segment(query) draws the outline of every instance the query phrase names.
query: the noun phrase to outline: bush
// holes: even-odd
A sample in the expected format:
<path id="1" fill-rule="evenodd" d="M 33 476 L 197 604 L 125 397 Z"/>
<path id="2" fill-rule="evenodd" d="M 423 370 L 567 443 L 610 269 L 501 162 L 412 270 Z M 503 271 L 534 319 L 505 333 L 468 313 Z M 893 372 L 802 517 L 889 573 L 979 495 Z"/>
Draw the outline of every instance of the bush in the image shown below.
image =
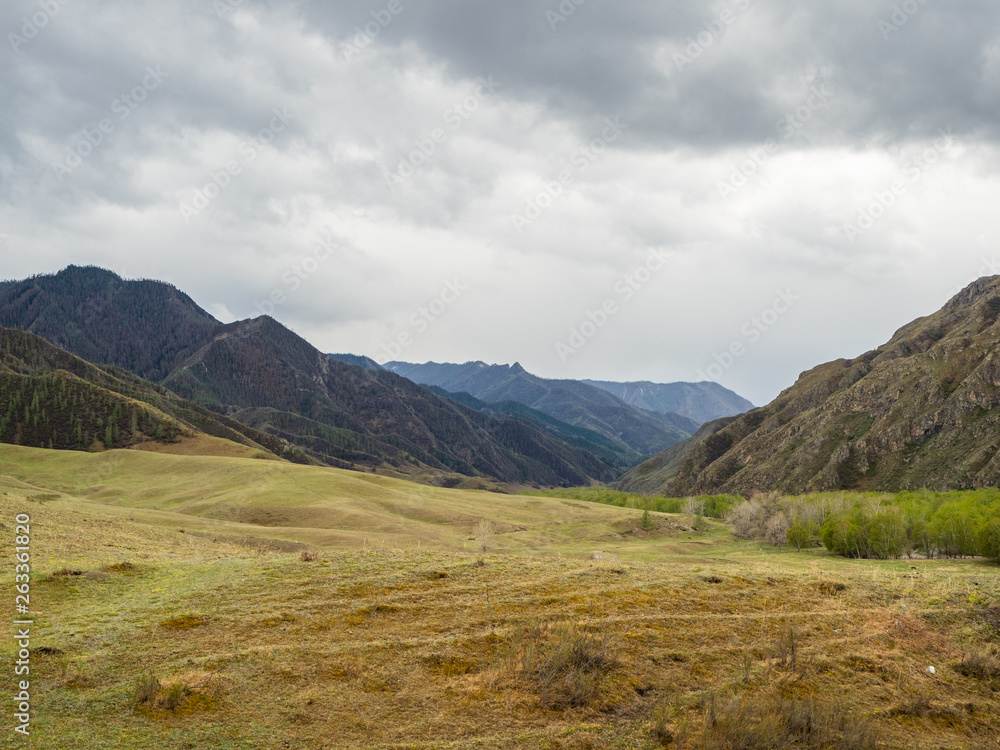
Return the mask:
<path id="1" fill-rule="evenodd" d="M 978 651 L 973 651 L 963 655 L 962 661 L 955 667 L 958 672 L 968 677 L 972 677 L 982 680 L 1000 680 L 1000 661 L 990 653 Z"/>
<path id="2" fill-rule="evenodd" d="M 511 657 L 516 675 L 532 684 L 544 706 L 555 709 L 579 708 L 589 706 L 601 695 L 601 680 L 619 670 L 619 662 L 611 642 L 602 635 L 584 631 L 579 625 L 563 624 L 548 628 L 544 625 L 538 624 L 522 629 L 511 641 Z"/>
<path id="3" fill-rule="evenodd" d="M 137 706 L 147 705 L 151 706 L 155 705 L 156 699 L 161 686 L 160 682 L 150 671 L 141 675 L 135 679 L 133 687 L 133 703 Z"/>
<path id="4" fill-rule="evenodd" d="M 843 707 L 818 704 L 814 701 L 746 695 L 719 700 L 715 695 L 709 695 L 703 700 L 705 717 L 701 741 L 696 746 L 709 750 L 730 750 L 737 748 L 744 750 L 771 750 L 775 748 L 792 746 L 820 750 L 866 750 L 877 747 L 879 739 L 876 728 L 868 718 L 850 712 Z"/>
<path id="5" fill-rule="evenodd" d="M 811 535 L 808 528 L 802 524 L 795 524 L 789 528 L 786 534 L 786 540 L 788 544 L 795 547 L 797 551 L 801 551 L 802 548 L 809 545 L 811 541 Z"/>

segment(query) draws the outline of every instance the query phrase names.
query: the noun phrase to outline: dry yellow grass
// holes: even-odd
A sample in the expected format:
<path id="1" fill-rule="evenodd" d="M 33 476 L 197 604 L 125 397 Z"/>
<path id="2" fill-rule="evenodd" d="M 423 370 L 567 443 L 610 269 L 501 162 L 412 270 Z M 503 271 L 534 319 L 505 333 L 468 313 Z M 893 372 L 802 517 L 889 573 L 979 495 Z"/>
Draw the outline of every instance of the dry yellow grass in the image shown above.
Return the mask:
<path id="1" fill-rule="evenodd" d="M 501 551 L 327 547 L 314 559 L 284 545 L 238 535 L 182 533 L 165 521 L 172 511 L 157 511 L 156 526 L 128 520 L 123 509 L 70 500 L 48 478 L 48 498 L 36 483 L 3 479 L 0 519 L 8 531 L 17 512 L 30 512 L 36 575 L 31 586 L 36 625 L 34 672 L 36 747 L 145 748 L 457 748 L 655 748 L 652 730 L 659 715 L 662 732 L 689 747 L 699 747 L 709 707 L 732 712 L 758 701 L 798 699 L 842 708 L 857 726 L 869 721 L 888 748 L 995 748 L 1000 731 L 1000 682 L 962 672 L 963 651 L 989 652 L 1000 644 L 1000 591 L 997 568 L 973 561 L 874 564 L 833 559 L 821 552 L 768 554 L 728 540 L 717 530 L 702 539 L 630 537 L 600 560 L 570 553 L 574 536 L 591 541 L 583 524 L 562 531 L 565 557 L 527 546 Z M 531 498 L 538 520 L 560 512 L 586 514 L 560 501 Z M 135 705 L 135 682 L 148 672 L 158 683 L 151 702 Z M 51 575 L 62 568 L 105 575 Z M 0 657 L 10 664 L 10 643 L 4 643 Z M 477 502 L 458 492 L 454 503 Z"/>

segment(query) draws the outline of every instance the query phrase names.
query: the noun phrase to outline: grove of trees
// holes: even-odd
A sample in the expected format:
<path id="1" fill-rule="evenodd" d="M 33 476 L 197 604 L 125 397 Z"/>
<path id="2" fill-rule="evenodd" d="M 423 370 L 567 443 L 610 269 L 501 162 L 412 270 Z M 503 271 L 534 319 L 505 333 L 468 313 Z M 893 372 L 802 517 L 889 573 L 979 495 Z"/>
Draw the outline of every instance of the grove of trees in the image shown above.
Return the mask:
<path id="1" fill-rule="evenodd" d="M 759 494 L 732 507 L 727 516 L 737 538 L 764 540 L 778 547 L 788 544 L 796 549 L 821 545 L 835 554 L 853 558 L 890 559 L 904 557 L 946 558 L 982 557 L 1000 561 L 1000 488 L 938 493 L 924 490 L 894 494 L 830 493 L 788 497 L 773 493 Z"/>

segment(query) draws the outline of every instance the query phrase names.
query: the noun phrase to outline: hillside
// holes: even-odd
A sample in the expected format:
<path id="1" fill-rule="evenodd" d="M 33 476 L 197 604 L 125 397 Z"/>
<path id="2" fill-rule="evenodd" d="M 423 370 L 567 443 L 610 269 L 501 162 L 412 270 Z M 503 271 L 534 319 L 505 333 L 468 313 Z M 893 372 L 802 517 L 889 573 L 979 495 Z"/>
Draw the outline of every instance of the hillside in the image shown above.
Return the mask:
<path id="1" fill-rule="evenodd" d="M 308 460 L 306 456 L 283 441 L 185 401 L 165 389 L 117 368 L 100 368 L 54 346 L 40 337 L 22 331 L 0 328 L 0 442 L 59 449 L 86 450 L 129 447 L 147 442 L 174 443 L 180 439 L 206 435 L 234 442 L 274 458 L 278 456 L 301 462 Z"/>
<path id="2" fill-rule="evenodd" d="M 548 380 L 530 374 L 517 363 L 513 365 L 488 365 L 482 362 L 456 364 L 388 362 L 384 368 L 423 385 L 440 387 L 450 392 L 465 392 L 484 402 L 516 401 L 567 423 L 597 432 L 625 447 L 644 455 L 651 455 L 693 434 L 698 427 L 693 421 L 680 415 L 651 412 L 629 405 L 602 389 L 574 380 Z"/>
<path id="3" fill-rule="evenodd" d="M 127 281 L 103 269 L 71 266 L 56 275 L 0 283 L 0 320 L 13 328 L 31 331 L 85 359 L 126 369 L 173 390 L 198 405 L 200 418 L 216 424 L 213 412 L 246 426 L 226 429 L 267 438 L 270 451 L 287 453 L 290 443 L 299 457 L 345 468 L 363 468 L 422 477 L 427 481 L 454 482 L 454 473 L 520 485 L 561 485 L 611 481 L 622 471 L 622 465 L 611 466 L 584 448 L 567 444 L 549 431 L 522 419 L 475 412 L 387 372 L 361 357 L 346 364 L 320 352 L 270 317 L 223 325 L 170 285 L 152 281 Z M 220 431 L 201 425 L 199 429 L 214 435 Z M 110 414 L 97 417 L 104 426 Z"/>
<path id="4" fill-rule="evenodd" d="M 586 384 L 594 386 L 613 394 L 627 403 L 647 410 L 665 413 L 677 413 L 692 420 L 699 425 L 721 418 L 738 415 L 755 408 L 750 401 L 714 382 L 658 384 L 647 381 L 621 382 L 582 380 Z"/>
<path id="5" fill-rule="evenodd" d="M 157 383 L 214 336 L 221 324 L 176 288 L 161 282 L 146 280 L 126 280 L 101 268 L 70 266 L 56 274 L 39 276 L 0 285 L 0 326 L 28 331 L 86 360 L 100 365 L 114 364 Z"/>
<path id="6" fill-rule="evenodd" d="M 595 431 L 565 423 L 537 410 L 515 401 L 485 402 L 467 393 L 454 393 L 432 385 L 430 389 L 437 394 L 480 412 L 509 416 L 526 421 L 567 443 L 591 452 L 619 473 L 625 471 L 643 458 L 634 450 L 622 448 L 620 444 Z"/>
<path id="7" fill-rule="evenodd" d="M 814 747 L 847 750 L 969 748 L 995 750 L 1000 726 L 1000 667 L 992 654 L 1000 625 L 998 579 L 976 560 L 864 561 L 840 559 L 818 549 L 777 553 L 736 541 L 719 523 L 693 533 L 690 517 L 653 514 L 646 531 L 639 511 L 568 500 L 446 490 L 369 475 L 275 462 L 150 455 L 127 450 L 90 454 L 0 446 L 0 515 L 9 520 L 24 512 L 31 517 L 31 638 L 32 742 L 39 747 L 136 750 L 162 748 L 386 750 L 400 748 L 567 750 Z M 4 638 L 0 659 L 16 660 L 16 642 Z"/>
<path id="8" fill-rule="evenodd" d="M 693 451 L 707 450 L 713 444 L 708 439 L 733 421 L 734 417 L 724 417 L 702 425 L 694 435 L 668 448 L 627 471 L 612 484 L 613 489 L 625 492 L 634 492 L 649 496 L 661 495 L 662 491 L 676 475 L 684 459 Z"/>
<path id="9" fill-rule="evenodd" d="M 804 373 L 769 405 L 740 416 L 699 444 L 683 459 L 674 476 L 654 491 L 671 495 L 725 492 L 748 494 L 768 489 L 791 493 L 836 489 L 895 490 L 925 487 L 938 490 L 985 487 L 1000 481 L 1000 277 L 987 277 L 972 283 L 939 311 L 902 327 L 887 344 L 853 359 L 832 361 Z"/>
<path id="10" fill-rule="evenodd" d="M 189 400 L 229 414 L 235 419 L 288 440 L 342 464 L 376 468 L 387 464 L 404 473 L 432 470 L 490 477 L 514 484 L 583 484 L 614 479 L 617 472 L 588 451 L 568 445 L 525 421 L 475 412 L 393 373 L 347 365 L 326 355 L 269 317 L 231 324 L 164 381 L 164 385 Z"/>

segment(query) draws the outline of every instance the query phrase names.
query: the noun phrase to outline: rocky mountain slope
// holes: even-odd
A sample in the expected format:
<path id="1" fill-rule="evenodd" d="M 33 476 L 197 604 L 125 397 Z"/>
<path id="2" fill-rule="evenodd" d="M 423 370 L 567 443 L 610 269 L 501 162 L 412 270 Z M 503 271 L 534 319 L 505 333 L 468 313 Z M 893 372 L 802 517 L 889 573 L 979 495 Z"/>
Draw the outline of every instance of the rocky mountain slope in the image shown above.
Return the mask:
<path id="1" fill-rule="evenodd" d="M 769 405 L 743 414 L 697 442 L 659 486 L 642 485 L 646 491 L 671 495 L 728 492 L 747 494 L 772 489 L 792 493 L 835 489 L 896 490 L 926 487 L 937 490 L 982 487 L 1000 482 L 1000 277 L 987 277 L 972 283 L 937 312 L 902 327 L 885 345 L 851 360 L 836 360 L 804 373 Z M 622 478 L 620 486 L 636 486 L 636 479 L 653 474 L 656 468 L 643 464 Z"/>
<path id="2" fill-rule="evenodd" d="M 677 414 L 666 414 L 644 410 L 627 404 L 617 397 L 599 388 L 575 380 L 548 380 L 529 373 L 518 363 L 511 365 L 488 365 L 482 362 L 471 362 L 463 364 L 436 363 L 416 364 L 389 361 L 384 368 L 421 384 L 439 387 L 454 393 L 467 393 L 484 402 L 515 401 L 567 423 L 597 432 L 626 448 L 648 456 L 687 438 L 697 430 L 696 422 Z"/>
<path id="3" fill-rule="evenodd" d="M 676 413 L 691 419 L 699 425 L 724 417 L 734 416 L 755 408 L 751 402 L 734 392 L 714 382 L 687 383 L 681 382 L 663 384 L 646 381 L 622 382 L 583 380 L 586 384 L 594 386 L 613 394 L 627 403 L 647 410 L 665 413 Z"/>

